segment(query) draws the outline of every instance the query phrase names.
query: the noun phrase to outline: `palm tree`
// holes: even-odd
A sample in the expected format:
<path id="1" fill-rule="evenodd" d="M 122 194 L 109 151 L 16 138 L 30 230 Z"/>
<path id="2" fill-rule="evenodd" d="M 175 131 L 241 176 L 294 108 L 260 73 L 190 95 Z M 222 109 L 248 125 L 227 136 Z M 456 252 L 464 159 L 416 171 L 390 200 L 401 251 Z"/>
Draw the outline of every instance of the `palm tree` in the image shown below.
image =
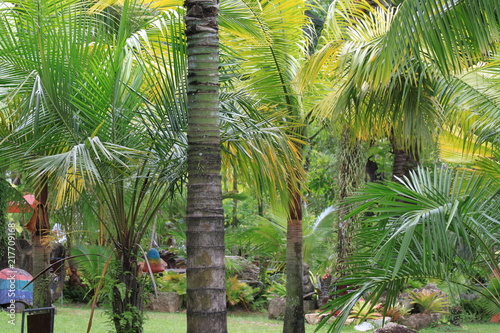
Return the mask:
<path id="1" fill-rule="evenodd" d="M 480 174 L 466 170 L 455 170 L 447 168 L 439 168 L 429 169 L 419 168 L 401 183 L 389 182 L 382 184 L 371 183 L 349 201 L 360 205 L 354 212 L 369 211 L 375 214 L 360 221 L 354 239 L 357 250 L 349 258 L 354 264 L 344 282 L 356 287 L 354 292 L 335 299 L 329 304 L 329 309 L 342 309 L 343 315 L 338 317 L 329 331 L 339 332 L 350 310 L 359 298 L 368 296 L 374 304 L 385 293 L 387 305 L 395 304 L 398 293 L 410 279 L 415 277 L 439 279 L 451 283 L 461 284 L 464 276 L 471 281 L 472 290 L 485 294 L 483 289 L 475 287 L 478 268 L 491 273 L 498 267 L 493 249 L 499 246 L 498 230 L 499 214 L 498 187 L 485 186 L 489 179 Z"/>
<path id="2" fill-rule="evenodd" d="M 294 170 L 286 170 L 284 182 L 278 188 L 283 195 L 283 203 L 288 210 L 286 271 L 287 277 L 287 302 L 283 332 L 304 332 L 303 296 L 302 212 L 302 201 L 299 184 L 303 178 L 302 162 L 305 128 L 305 118 L 300 97 L 293 84 L 300 59 L 304 57 L 307 44 L 303 29 L 309 24 L 305 14 L 306 1 L 296 1 L 243 1 L 237 9 L 247 18 L 238 22 L 240 24 L 223 25 L 221 36 L 230 35 L 226 45 L 237 51 L 238 59 L 243 59 L 238 64 L 242 74 L 237 87 L 242 86 L 264 103 L 285 113 L 286 121 L 301 124 L 291 129 L 289 134 L 294 143 L 294 149 L 300 161 Z"/>
<path id="3" fill-rule="evenodd" d="M 444 111 L 457 113 L 461 128 L 470 128 L 470 120 L 477 120 L 473 129 L 483 127 L 488 128 L 485 115 L 497 113 L 498 106 L 481 91 L 461 79 L 461 73 L 472 68 L 495 52 L 494 37 L 498 30 L 497 5 L 490 1 L 477 1 L 470 7 L 471 3 L 447 1 L 444 7 L 438 2 L 421 2 L 408 0 L 395 7 L 373 9 L 369 3 L 361 1 L 338 1 L 331 5 L 336 9 L 327 21 L 324 36 L 327 42 L 310 60 L 304 70 L 306 79 L 312 79 L 319 73 L 319 69 L 335 78 L 332 94 L 318 105 L 317 109 L 327 115 L 355 120 L 350 126 L 356 137 L 373 139 L 373 133 L 391 139 L 395 153 L 400 152 L 417 158 L 426 146 L 434 146 L 445 115 Z M 396 164 L 408 158 L 398 159 L 395 154 L 394 170 L 398 180 L 403 181 L 405 175 L 410 175 Z M 462 126 L 464 119 L 472 113 L 467 126 Z M 485 26 L 478 22 L 485 20 L 493 24 Z M 467 12 L 473 9 L 476 14 L 472 18 Z M 353 257 L 352 261 L 358 264 L 357 257 Z M 380 274 L 384 271 L 373 270 Z M 464 40 L 464 34 L 470 37 Z"/>
<path id="4" fill-rule="evenodd" d="M 492 41 L 490 27 L 479 27 L 473 21 L 460 26 L 461 31 L 445 34 L 446 38 L 436 38 L 436 26 L 445 31 L 452 22 L 449 18 L 453 12 L 462 13 L 468 5 L 463 4 L 440 8 L 436 3 L 423 6 L 413 1 L 400 1 L 400 5 L 396 7 L 377 5 L 367 1 L 337 1 L 331 4 L 318 51 L 309 59 L 301 72 L 299 83 L 304 88 L 319 76 L 318 85 L 312 92 L 318 99 L 318 93 L 329 94 L 323 100 L 319 100 L 315 108 L 317 114 L 344 125 L 354 139 L 369 141 L 385 137 L 391 142 L 394 159 L 393 168 L 393 179 L 398 180 L 404 178 L 426 152 L 436 149 L 439 133 L 447 112 L 463 110 L 465 104 L 457 108 L 458 103 L 465 103 L 464 99 L 454 98 L 460 72 L 471 67 L 485 56 L 484 50 L 492 50 L 492 46 L 486 41 Z M 494 10 L 490 1 L 479 1 L 478 5 L 485 17 L 489 17 L 488 10 Z M 475 36 L 480 36 L 477 41 L 463 41 L 461 36 L 466 29 L 470 29 Z M 462 91 L 467 90 L 468 103 L 481 95 L 462 86 Z M 431 15 L 432 9 L 440 15 Z M 331 90 L 325 92 L 325 87 Z M 457 51 L 458 44 L 461 51 Z"/>
<path id="5" fill-rule="evenodd" d="M 68 15 L 69 1 L 63 4 L 56 10 L 65 15 L 51 17 L 55 10 L 50 2 L 20 2 L 12 1 L 3 5 L 1 9 L 2 18 L 1 23 L 2 73 L 5 78 L 2 83 L 2 110 L 9 114 L 4 118 L 9 120 L 10 134 L 3 137 L 2 144 L 3 155 L 2 164 L 9 163 L 13 169 L 26 170 L 27 163 L 34 158 L 58 151 L 67 139 L 57 130 L 63 125 L 60 121 L 54 127 L 54 114 L 69 115 L 69 111 L 59 93 L 70 88 L 68 77 L 58 76 L 55 72 L 63 66 L 62 58 L 76 56 L 76 51 L 66 54 L 49 51 L 61 41 L 59 30 L 52 29 L 63 20 L 72 17 Z M 34 231 L 33 236 L 40 251 L 35 251 L 35 261 L 34 274 L 38 274 L 48 263 L 48 250 L 42 237 Z M 48 183 L 44 179 L 37 184 L 32 182 L 34 191 L 40 203 L 40 217 L 47 217 L 47 205 Z M 35 284 L 35 304 L 41 306 L 50 305 L 47 288 L 43 286 L 47 278 L 45 273 Z M 74 39 L 83 38 L 82 35 L 74 35 Z M 11 93 L 16 90 L 16 99 Z M 19 112 L 12 115 L 14 109 Z M 44 38 L 50 34 L 51 38 Z"/>
<path id="6" fill-rule="evenodd" d="M 218 1 L 190 0 L 184 2 L 187 10 L 185 15 L 188 59 L 188 171 L 187 214 L 186 218 L 187 230 L 187 298 L 188 332 L 227 332 L 224 258 L 225 254 L 224 241 L 224 217 L 222 205 L 221 177 L 220 173 L 221 163 L 219 115 L 219 74 Z"/>
<path id="7" fill-rule="evenodd" d="M 150 118 L 141 115 L 148 115 L 143 69 L 132 62 L 140 48 L 140 40 L 134 33 L 148 20 L 140 20 L 148 11 L 127 1 L 121 7 L 88 13 L 89 3 L 78 1 L 66 1 L 55 7 L 52 2 L 30 2 L 19 2 L 17 6 L 5 9 L 2 30 L 2 69 L 9 79 L 4 86 L 16 88 L 8 91 L 7 105 L 2 111 L 10 114 L 15 123 L 10 134 L 3 139 L 4 161 L 21 165 L 36 179 L 44 179 L 58 190 L 57 196 L 52 199 L 53 204 L 71 204 L 82 198 L 89 197 L 107 210 L 109 215 L 102 221 L 112 239 L 118 266 L 113 270 L 115 281 L 110 292 L 113 304 L 113 321 L 118 332 L 142 332 L 142 298 L 141 286 L 137 278 L 137 258 L 142 237 L 156 212 L 171 190 L 180 183 L 183 176 L 177 138 L 172 139 L 172 129 L 166 124 L 170 131 L 149 131 Z M 22 29 L 31 26 L 39 27 L 35 34 Z M 39 34 L 49 34 L 51 38 L 41 38 Z M 9 22 L 16 23 L 18 28 L 13 29 Z M 96 216 L 103 217 L 96 208 Z M 172 21 L 179 25 L 179 19 Z"/>
<path id="8" fill-rule="evenodd" d="M 386 137 L 392 143 L 395 156 L 394 175 L 398 178 L 404 176 L 404 171 L 412 168 L 406 163 L 417 162 L 425 147 L 434 145 L 443 117 L 444 101 L 441 97 L 442 91 L 451 85 L 451 74 L 457 75 L 485 58 L 485 54 L 492 50 L 492 26 L 481 25 L 472 20 L 460 25 L 460 30 L 445 34 L 446 38 L 437 38 L 438 31 L 445 31 L 454 22 L 448 17 L 468 11 L 470 3 L 457 3 L 448 7 L 430 3 L 422 6 L 414 1 L 408 0 L 396 7 L 372 6 L 372 2 L 358 1 L 338 1 L 333 3 L 323 31 L 321 48 L 309 60 L 302 70 L 303 86 L 310 84 L 321 73 L 323 79 L 328 78 L 327 82 L 321 81 L 318 85 L 330 87 L 330 95 L 319 103 L 316 108 L 320 115 L 327 117 L 354 119 L 349 125 L 354 136 L 365 140 Z M 478 1 L 474 9 L 488 20 L 492 19 L 489 14 L 496 8 L 491 1 Z M 463 39 L 462 34 L 473 33 L 477 40 Z M 430 15 L 434 9 L 438 15 Z"/>

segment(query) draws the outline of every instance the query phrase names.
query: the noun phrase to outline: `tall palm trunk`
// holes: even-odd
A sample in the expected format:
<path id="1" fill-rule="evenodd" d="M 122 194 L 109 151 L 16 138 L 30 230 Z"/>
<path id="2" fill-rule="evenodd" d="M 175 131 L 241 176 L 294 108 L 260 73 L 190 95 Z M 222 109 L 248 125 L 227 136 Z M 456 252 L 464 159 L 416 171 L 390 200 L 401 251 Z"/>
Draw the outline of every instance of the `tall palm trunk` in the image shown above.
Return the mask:
<path id="1" fill-rule="evenodd" d="M 354 218 L 344 218 L 349 214 L 350 210 L 343 203 L 346 198 L 354 193 L 355 189 L 361 184 L 363 178 L 363 172 L 364 148 L 361 142 L 358 140 L 353 141 L 349 128 L 344 128 L 343 132 L 339 141 L 339 145 L 338 152 L 336 157 L 337 161 L 337 177 L 338 190 L 336 194 L 336 202 L 339 203 L 337 231 L 337 255 L 336 270 L 338 277 L 343 277 L 348 266 L 347 259 L 352 252 L 351 238 L 352 238 Z"/>
<path id="2" fill-rule="evenodd" d="M 290 189 L 291 197 L 289 207 L 289 218 L 287 222 L 286 264 L 286 302 L 285 315 L 283 329 L 283 333 L 305 333 L 303 299 L 303 254 L 302 247 L 303 241 L 302 218 L 302 209 L 301 196 L 298 189 Z"/>
<path id="3" fill-rule="evenodd" d="M 206 0 L 186 0 L 185 4 L 187 11 L 185 19 L 186 27 L 188 62 L 188 182 L 187 205 L 187 332 L 222 333 L 227 332 L 224 252 L 224 219 L 222 206 L 219 113 L 219 66 L 218 25 L 217 21 L 218 11 L 218 1 Z"/>

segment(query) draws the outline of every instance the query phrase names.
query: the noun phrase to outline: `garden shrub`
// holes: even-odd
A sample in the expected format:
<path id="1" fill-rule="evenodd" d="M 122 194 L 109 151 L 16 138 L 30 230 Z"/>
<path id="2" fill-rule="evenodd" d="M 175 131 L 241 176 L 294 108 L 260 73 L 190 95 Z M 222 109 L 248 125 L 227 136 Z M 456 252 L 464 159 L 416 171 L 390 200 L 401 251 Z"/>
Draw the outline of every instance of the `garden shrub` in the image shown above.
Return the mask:
<path id="1" fill-rule="evenodd" d="M 416 310 L 421 313 L 430 313 L 428 314 L 437 313 L 448 313 L 448 309 L 449 305 L 447 297 L 439 293 L 434 291 L 430 291 L 426 289 L 422 289 L 424 290 L 417 292 L 411 291 L 409 292 L 411 300 L 411 303 L 415 305 Z"/>
<path id="2" fill-rule="evenodd" d="M 157 286 L 158 292 L 175 292 L 180 295 L 185 295 L 186 293 L 187 283 L 186 274 L 182 273 L 178 273 L 170 271 L 164 274 L 156 277 L 155 279 Z"/>
<path id="3" fill-rule="evenodd" d="M 384 313 L 386 317 L 390 317 L 393 322 L 398 322 L 400 318 L 401 318 L 409 314 L 410 314 L 410 309 L 407 308 L 403 305 L 398 303 L 394 306 L 385 308 L 385 313 Z"/>
<path id="4" fill-rule="evenodd" d="M 247 284 L 238 280 L 236 275 L 227 279 L 226 284 L 226 295 L 227 301 L 229 305 L 233 306 L 241 302 L 248 311 L 247 304 L 251 303 L 254 299 L 254 294 L 261 290 L 258 288 L 253 288 Z"/>
<path id="5" fill-rule="evenodd" d="M 482 322 L 488 319 L 489 315 L 479 301 L 477 297 L 476 299 L 461 299 L 459 303 L 463 311 L 461 317 L 462 322 L 472 322 L 470 323 Z"/>
<path id="6" fill-rule="evenodd" d="M 358 324 L 366 320 L 373 319 L 378 319 L 382 318 L 382 314 L 377 311 L 381 308 L 381 304 L 372 305 L 371 301 L 366 301 L 363 299 L 359 299 L 353 307 L 348 317 L 349 319 L 354 319 L 356 324 Z"/>

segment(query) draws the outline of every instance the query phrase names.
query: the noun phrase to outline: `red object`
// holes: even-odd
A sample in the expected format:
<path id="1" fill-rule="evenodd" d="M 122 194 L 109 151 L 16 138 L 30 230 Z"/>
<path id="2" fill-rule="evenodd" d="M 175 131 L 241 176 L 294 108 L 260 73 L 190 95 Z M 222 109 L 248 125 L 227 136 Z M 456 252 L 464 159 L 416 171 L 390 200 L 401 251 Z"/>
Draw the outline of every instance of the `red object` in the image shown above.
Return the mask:
<path id="1" fill-rule="evenodd" d="M 493 315 L 490 321 L 490 322 L 495 323 L 499 323 L 500 321 L 500 314 L 496 314 L 498 315 Z"/>
<path id="2" fill-rule="evenodd" d="M 152 273 L 157 273 L 162 272 L 165 270 L 163 266 L 162 266 L 160 262 L 155 263 L 151 263 L 150 261 L 150 265 Z M 144 263 L 143 268 L 142 266 L 142 270 L 143 272 L 147 272 L 149 271 L 147 263 Z"/>
<path id="3" fill-rule="evenodd" d="M 35 200 L 36 200 L 35 196 L 31 194 L 28 194 L 23 196 L 24 201 L 13 201 L 8 203 L 7 208 L 7 213 L 30 213 L 35 206 Z"/>

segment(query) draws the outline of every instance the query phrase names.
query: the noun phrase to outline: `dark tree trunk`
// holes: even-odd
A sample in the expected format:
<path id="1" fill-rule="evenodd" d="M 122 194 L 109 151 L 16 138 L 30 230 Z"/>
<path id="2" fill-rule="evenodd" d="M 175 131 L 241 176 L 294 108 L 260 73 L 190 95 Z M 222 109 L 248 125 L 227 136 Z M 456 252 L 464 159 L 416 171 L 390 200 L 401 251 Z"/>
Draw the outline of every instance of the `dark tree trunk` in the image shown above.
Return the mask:
<path id="1" fill-rule="evenodd" d="M 224 218 L 222 205 L 219 112 L 219 68 L 218 13 L 218 1 L 206 0 L 185 0 L 186 11 L 186 27 L 188 62 L 188 164 L 187 223 L 187 333 L 221 333 L 227 332 L 224 251 Z"/>
<path id="2" fill-rule="evenodd" d="M 365 165 L 365 171 L 369 178 L 368 181 L 371 182 L 377 182 L 381 180 L 381 176 L 379 171 L 378 170 L 378 165 L 376 162 L 369 159 L 368 159 Z"/>
<path id="3" fill-rule="evenodd" d="M 410 175 L 410 171 L 414 169 L 418 164 L 418 157 L 410 151 L 402 149 L 398 149 L 393 147 L 393 153 L 394 157 L 393 168 L 393 181 L 399 182 Z"/>
<path id="4" fill-rule="evenodd" d="M 143 333 L 143 308 L 142 287 L 138 280 L 138 267 L 136 258 L 132 257 L 131 253 L 137 252 L 130 248 L 124 247 L 118 251 L 119 268 L 114 273 L 117 280 L 112 290 L 112 301 L 113 311 L 112 309 L 113 322 L 117 333 Z"/>
<path id="5" fill-rule="evenodd" d="M 346 198 L 354 192 L 356 188 L 360 185 L 363 179 L 363 166 L 365 146 L 358 140 L 353 141 L 349 129 L 345 129 L 339 141 L 339 152 L 337 155 L 337 176 L 338 190 L 336 194 L 336 200 L 339 204 L 337 230 L 337 256 L 336 269 L 337 277 L 344 277 L 344 270 L 348 268 L 348 258 L 352 252 L 351 238 L 352 238 L 354 218 L 344 218 L 351 211 L 343 203 Z"/>

